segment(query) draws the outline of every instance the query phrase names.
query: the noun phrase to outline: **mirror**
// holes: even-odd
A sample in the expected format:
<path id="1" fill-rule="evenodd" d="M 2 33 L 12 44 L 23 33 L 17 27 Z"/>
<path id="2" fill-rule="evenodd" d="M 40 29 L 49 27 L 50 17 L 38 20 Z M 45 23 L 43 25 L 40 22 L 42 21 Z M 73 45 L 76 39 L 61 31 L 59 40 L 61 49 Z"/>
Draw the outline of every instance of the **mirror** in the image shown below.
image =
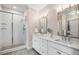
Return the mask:
<path id="1" fill-rule="evenodd" d="M 47 18 L 48 17 L 44 16 L 40 18 L 39 21 L 40 29 L 40 33 L 47 33 Z"/>
<path id="2" fill-rule="evenodd" d="M 78 18 L 79 13 L 77 12 L 79 12 L 78 7 L 78 5 L 76 5 L 70 8 L 67 8 L 57 14 L 58 21 L 58 25 L 59 29 L 58 30 L 58 34 L 64 36 L 77 37 L 78 39 L 79 35 L 79 16 Z"/>
<path id="3" fill-rule="evenodd" d="M 69 24 L 70 28 L 69 26 L 70 30 L 69 28 L 70 36 L 75 37 L 79 37 L 79 20 L 77 19 L 72 19 L 74 20 L 69 20 Z"/>
<path id="4" fill-rule="evenodd" d="M 65 35 L 66 36 L 67 27 L 67 23 L 66 16 L 61 12 L 59 12 L 58 15 L 58 28 L 59 26 L 58 31 L 58 35 L 62 35 L 61 36 Z"/>

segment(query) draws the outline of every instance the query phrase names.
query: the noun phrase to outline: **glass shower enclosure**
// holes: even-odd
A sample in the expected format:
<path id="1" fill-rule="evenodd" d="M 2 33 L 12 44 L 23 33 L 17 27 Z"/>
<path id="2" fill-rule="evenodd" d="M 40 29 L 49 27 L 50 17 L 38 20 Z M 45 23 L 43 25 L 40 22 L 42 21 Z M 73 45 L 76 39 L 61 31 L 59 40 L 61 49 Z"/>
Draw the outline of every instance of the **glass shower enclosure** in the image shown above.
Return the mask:
<path id="1" fill-rule="evenodd" d="M 25 40 L 26 42 L 25 35 L 26 37 L 25 32 L 25 28 L 24 30 L 25 22 L 25 16 L 11 13 L 2 11 L 0 11 L 0 51 L 1 51 L 15 47 L 22 45 L 25 45 Z"/>

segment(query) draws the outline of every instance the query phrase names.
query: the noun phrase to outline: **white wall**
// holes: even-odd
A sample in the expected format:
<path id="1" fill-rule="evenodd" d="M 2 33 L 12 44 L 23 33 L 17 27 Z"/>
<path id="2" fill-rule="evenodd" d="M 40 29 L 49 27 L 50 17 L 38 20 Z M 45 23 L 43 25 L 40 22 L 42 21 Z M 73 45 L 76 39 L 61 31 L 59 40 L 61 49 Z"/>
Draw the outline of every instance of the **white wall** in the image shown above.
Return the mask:
<path id="1" fill-rule="evenodd" d="M 53 30 L 53 34 L 56 35 L 57 35 L 57 33 L 58 29 L 57 31 L 58 26 L 57 23 L 58 25 L 57 17 L 57 13 L 55 9 L 52 8 L 54 7 L 50 8 L 50 10 L 47 17 L 48 19 L 48 28 L 51 28 Z"/>
<path id="2" fill-rule="evenodd" d="M 53 5 L 48 5 L 48 6 L 42 9 L 41 12 L 42 16 L 45 15 L 47 16 L 47 20 L 48 22 L 47 27 L 53 30 L 53 34 L 56 35 L 57 35 L 57 33 L 58 29 L 57 31 L 58 26 L 57 23 L 58 25 L 57 16 L 57 12 Z"/>

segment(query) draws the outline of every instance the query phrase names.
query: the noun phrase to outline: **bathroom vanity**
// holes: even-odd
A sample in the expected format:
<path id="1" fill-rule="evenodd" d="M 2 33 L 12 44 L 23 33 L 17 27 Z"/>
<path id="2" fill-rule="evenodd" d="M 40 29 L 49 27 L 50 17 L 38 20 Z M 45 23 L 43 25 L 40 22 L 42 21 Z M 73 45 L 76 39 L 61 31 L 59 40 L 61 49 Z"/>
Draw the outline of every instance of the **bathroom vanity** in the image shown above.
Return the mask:
<path id="1" fill-rule="evenodd" d="M 44 31 L 46 32 L 43 32 L 42 34 L 42 30 L 41 33 L 39 30 L 38 33 L 34 33 L 32 38 L 32 42 L 33 48 L 34 49 L 40 54 L 45 55 L 79 55 L 79 6 L 77 5 L 74 6 L 70 7 L 65 9 L 60 12 L 57 13 L 57 16 L 58 20 L 57 18 L 58 22 L 58 30 L 56 35 L 55 36 L 54 32 L 52 37 L 47 33 L 49 32 L 52 33 L 52 31 L 48 30 L 50 31 L 47 30 L 49 28 L 47 28 L 48 26 L 46 24 L 49 22 L 45 23 L 45 24 L 43 23 L 45 22 L 44 20 L 42 24 L 40 23 L 42 25 L 44 24 L 45 25 L 43 26 L 40 27 L 40 30 L 43 29 L 47 29 L 46 30 L 47 31 L 43 30 Z"/>
<path id="2" fill-rule="evenodd" d="M 34 48 L 39 54 L 44 55 L 79 55 L 79 44 L 77 40 L 77 42 L 73 40 L 76 40 L 74 38 L 70 38 L 74 41 L 68 42 L 67 42 L 61 39 L 63 38 L 60 36 L 55 36 L 51 37 L 47 34 L 34 33 L 32 39 L 33 50 Z"/>

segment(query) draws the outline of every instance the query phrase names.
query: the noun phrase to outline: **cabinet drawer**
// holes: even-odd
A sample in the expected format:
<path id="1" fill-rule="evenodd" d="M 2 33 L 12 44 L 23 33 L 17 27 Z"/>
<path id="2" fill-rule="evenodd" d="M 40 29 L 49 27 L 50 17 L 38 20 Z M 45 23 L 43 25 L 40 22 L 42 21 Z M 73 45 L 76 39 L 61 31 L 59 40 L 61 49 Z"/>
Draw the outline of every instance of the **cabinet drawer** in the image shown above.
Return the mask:
<path id="1" fill-rule="evenodd" d="M 34 37 L 32 38 L 34 41 L 38 41 L 40 39 L 36 37 L 35 39 Z"/>
<path id="2" fill-rule="evenodd" d="M 66 53 L 62 52 L 61 51 L 54 48 L 50 46 L 48 46 L 48 55 L 68 55 Z"/>
<path id="3" fill-rule="evenodd" d="M 41 39 L 41 43 L 47 44 L 47 40 L 45 39 Z"/>
<path id="4" fill-rule="evenodd" d="M 46 55 L 47 55 L 47 40 L 43 39 L 41 39 L 41 54 Z"/>
<path id="5" fill-rule="evenodd" d="M 37 42 L 39 40 L 33 39 L 34 42 Z"/>
<path id="6" fill-rule="evenodd" d="M 45 44 L 46 45 L 41 45 L 41 53 L 43 54 L 47 54 L 47 45 Z"/>
<path id="7" fill-rule="evenodd" d="M 74 54 L 79 55 L 79 51 L 76 50 L 65 46 L 51 41 L 48 41 L 48 45 L 56 48 L 57 49 L 58 49 L 69 54 L 73 55 Z"/>
<path id="8" fill-rule="evenodd" d="M 47 55 L 47 49 L 41 49 L 41 54 L 46 55 Z"/>
<path id="9" fill-rule="evenodd" d="M 47 48 L 47 40 L 43 40 L 42 38 L 41 43 L 41 48 Z"/>
<path id="10" fill-rule="evenodd" d="M 41 45 L 39 37 L 33 36 L 32 39 L 32 47 L 38 52 L 40 52 L 41 48 L 40 50 L 40 43 Z"/>
<path id="11" fill-rule="evenodd" d="M 45 43 L 41 42 L 41 46 L 43 47 L 47 47 L 47 43 Z"/>
<path id="12" fill-rule="evenodd" d="M 48 47 L 48 55 L 58 55 L 57 52 L 57 50 L 49 46 Z"/>
<path id="13" fill-rule="evenodd" d="M 41 50 L 47 50 L 47 47 L 41 46 Z"/>

